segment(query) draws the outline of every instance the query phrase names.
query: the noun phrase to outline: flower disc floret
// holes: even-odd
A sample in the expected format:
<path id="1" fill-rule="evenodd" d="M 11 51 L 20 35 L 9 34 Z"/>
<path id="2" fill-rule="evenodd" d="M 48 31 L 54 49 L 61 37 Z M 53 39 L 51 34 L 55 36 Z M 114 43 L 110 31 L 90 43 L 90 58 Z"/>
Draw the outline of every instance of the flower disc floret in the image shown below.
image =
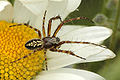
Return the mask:
<path id="1" fill-rule="evenodd" d="M 0 21 L 0 79 L 3 80 L 24 80 L 22 79 L 26 80 L 30 80 L 35 75 L 42 70 L 44 61 L 44 52 L 42 51 L 38 51 L 29 56 L 25 58 L 22 58 L 25 56 L 34 51 L 30 50 L 29 50 L 25 48 L 25 43 L 30 40 L 34 38 L 39 38 L 36 32 L 32 29 L 24 25 L 20 26 L 9 27 L 12 25 L 14 25 L 17 23 L 9 23 L 4 21 Z M 19 59 L 21 60 L 18 60 Z"/>

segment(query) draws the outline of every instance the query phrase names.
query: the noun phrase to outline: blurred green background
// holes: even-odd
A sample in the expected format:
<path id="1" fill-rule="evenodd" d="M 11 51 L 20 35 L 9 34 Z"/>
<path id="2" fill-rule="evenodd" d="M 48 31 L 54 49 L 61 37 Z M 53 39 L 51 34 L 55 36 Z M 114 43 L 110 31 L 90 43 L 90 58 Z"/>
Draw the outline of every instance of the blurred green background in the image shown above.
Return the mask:
<path id="1" fill-rule="evenodd" d="M 90 22 L 85 20 L 79 21 L 74 21 L 68 24 L 74 25 L 72 24 L 77 25 L 100 25 L 113 29 L 113 35 L 103 43 L 105 45 L 112 50 L 114 51 L 117 56 L 116 58 L 109 60 L 98 62 L 87 63 L 81 64 L 77 64 L 74 66 L 75 68 L 88 70 L 99 74 L 105 78 L 107 80 L 120 80 L 120 75 L 119 77 L 120 71 L 120 0 L 82 0 L 82 2 L 78 9 L 79 10 L 77 10 L 70 14 L 67 18 L 71 18 L 75 17 L 73 18 L 80 16 L 84 16 L 89 18 L 95 22 L 95 24 L 91 23 Z M 13 4 L 14 4 L 14 0 L 7 0 L 9 1 Z"/>

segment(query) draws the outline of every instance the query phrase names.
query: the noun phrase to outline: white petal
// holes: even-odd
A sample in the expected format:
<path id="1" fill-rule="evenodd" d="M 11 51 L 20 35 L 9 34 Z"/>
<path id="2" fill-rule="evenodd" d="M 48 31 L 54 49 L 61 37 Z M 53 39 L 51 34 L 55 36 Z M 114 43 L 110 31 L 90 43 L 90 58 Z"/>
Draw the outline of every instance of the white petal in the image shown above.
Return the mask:
<path id="1" fill-rule="evenodd" d="M 67 10 L 71 12 L 78 8 L 81 2 L 81 0 L 68 0 Z"/>
<path id="2" fill-rule="evenodd" d="M 72 51 L 73 53 L 84 58 L 86 58 L 86 60 L 81 59 L 71 55 L 66 55 L 65 53 L 55 52 L 47 51 L 48 63 L 48 67 L 49 71 L 51 69 L 55 69 L 67 66 L 72 64 L 79 63 L 88 62 L 99 61 L 115 57 L 115 54 L 111 51 L 108 49 L 98 46 L 90 44 L 77 44 L 73 43 L 75 44 L 64 44 L 59 48 L 62 50 Z"/>
<path id="3" fill-rule="evenodd" d="M 48 71 L 40 73 L 41 74 L 37 76 L 35 80 L 105 80 L 105 79 L 97 74 L 87 71 L 83 70 L 72 69 L 68 68 L 63 68 L 61 69 L 54 70 L 52 71 Z"/>
<path id="4" fill-rule="evenodd" d="M 61 41 L 67 40 L 72 41 L 83 41 L 97 43 L 102 41 L 109 37 L 112 33 L 112 30 L 105 27 L 98 26 L 84 27 L 82 29 L 81 26 L 76 26 L 78 27 L 75 26 L 64 26 L 61 28 L 64 28 L 60 30 L 57 36 L 60 37 Z M 74 28 L 75 27 L 75 28 L 76 29 L 72 30 L 72 27 Z M 67 29 L 71 29 L 71 31 L 70 31 Z M 66 32 L 67 30 L 70 32 Z M 80 27 L 80 28 L 76 28 L 79 27 Z"/>
<path id="5" fill-rule="evenodd" d="M 106 50 L 100 54 L 93 55 L 89 56 L 86 58 L 87 60 L 79 62 L 82 63 L 90 62 L 101 61 L 107 59 L 114 58 L 116 55 L 110 50 L 108 49 Z"/>
<path id="6" fill-rule="evenodd" d="M 51 1 L 59 1 L 57 2 L 62 1 L 64 0 L 62 0 L 48 0 Z"/>
<path id="7" fill-rule="evenodd" d="M 11 4 L 7 1 L 5 0 L 1 0 L 0 3 L 0 20 L 10 21 L 8 22 L 12 21 L 13 13 L 13 8 Z"/>
<path id="8" fill-rule="evenodd" d="M 46 0 L 15 0 L 14 9 L 14 18 L 15 22 L 21 23 L 25 23 L 29 21 L 30 21 L 31 25 L 32 24 L 36 23 L 36 21 L 39 16 L 44 16 L 41 14 L 45 12 L 44 11 L 46 8 L 48 4 L 48 1 Z"/>
<path id="9" fill-rule="evenodd" d="M 57 34 L 57 37 L 60 37 L 62 41 L 62 35 L 64 39 L 64 36 L 72 32 L 73 31 L 75 31 L 79 29 L 83 28 L 83 26 L 76 26 L 78 25 L 73 26 L 69 25 L 64 25 L 66 26 L 63 26 Z M 54 31 L 53 30 L 53 32 L 54 32 Z"/>

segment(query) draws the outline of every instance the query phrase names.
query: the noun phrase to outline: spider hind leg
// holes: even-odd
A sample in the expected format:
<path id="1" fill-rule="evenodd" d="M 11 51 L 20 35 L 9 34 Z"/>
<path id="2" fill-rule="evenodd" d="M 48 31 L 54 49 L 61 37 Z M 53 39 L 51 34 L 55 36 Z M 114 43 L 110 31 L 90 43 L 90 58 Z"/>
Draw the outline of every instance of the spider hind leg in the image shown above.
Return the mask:
<path id="1" fill-rule="evenodd" d="M 64 53 L 77 57 L 81 59 L 86 60 L 86 58 L 84 58 L 75 54 L 71 51 L 63 50 L 53 48 L 49 50 L 55 52 L 60 52 Z"/>

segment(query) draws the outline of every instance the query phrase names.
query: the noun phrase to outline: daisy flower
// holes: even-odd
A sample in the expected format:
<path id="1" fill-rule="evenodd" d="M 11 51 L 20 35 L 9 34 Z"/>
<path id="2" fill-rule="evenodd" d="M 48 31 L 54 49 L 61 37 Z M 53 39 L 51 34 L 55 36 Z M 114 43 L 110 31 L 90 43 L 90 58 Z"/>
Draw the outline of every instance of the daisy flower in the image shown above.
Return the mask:
<path id="1" fill-rule="evenodd" d="M 51 51 L 48 49 L 46 53 L 47 58 L 48 60 L 47 61 L 48 71 L 42 71 L 45 61 L 44 49 L 40 51 L 37 51 L 32 54 L 28 56 L 25 56 L 34 51 L 30 50 L 25 47 L 26 42 L 27 42 L 32 39 L 39 38 L 39 36 L 35 31 L 35 28 L 40 30 L 41 31 L 42 31 L 42 27 L 41 27 L 43 19 L 43 15 L 46 9 L 47 11 L 45 22 L 45 32 L 47 32 L 47 27 L 49 19 L 58 15 L 60 15 L 62 20 L 64 20 L 67 15 L 71 12 L 77 9 L 81 2 L 81 0 L 16 0 L 14 6 L 14 8 L 8 1 L 4 0 L 0 0 L 0 79 L 6 80 L 10 79 L 11 80 L 29 80 L 35 78 L 33 79 L 42 80 L 61 80 L 61 78 L 65 80 L 90 80 L 88 79 L 95 80 L 104 80 L 104 78 L 103 78 L 98 75 L 94 73 L 83 70 L 79 70 L 73 69 L 61 68 L 71 64 L 78 63 L 83 63 L 88 62 L 99 61 L 115 57 L 114 53 L 108 49 L 96 44 L 101 42 L 107 38 L 113 33 L 110 29 L 100 26 L 95 26 L 87 27 L 70 25 L 62 26 L 58 33 L 56 35 L 60 40 L 61 41 L 80 41 L 92 43 L 93 44 L 86 44 L 70 43 L 62 44 L 59 49 L 64 50 L 71 51 L 75 54 L 84 58 L 85 58 L 85 60 L 75 57 L 76 56 L 67 55 L 61 52 L 55 52 Z M 52 35 L 61 21 L 57 20 L 52 23 L 51 32 Z M 29 22 L 29 23 L 28 27 L 22 23 L 26 23 Z M 34 29 L 30 29 L 33 25 Z M 23 25 L 18 25 L 20 23 Z M 40 74 L 37 76 L 35 75 Z M 12 27 L 9 26 L 14 26 Z"/>

